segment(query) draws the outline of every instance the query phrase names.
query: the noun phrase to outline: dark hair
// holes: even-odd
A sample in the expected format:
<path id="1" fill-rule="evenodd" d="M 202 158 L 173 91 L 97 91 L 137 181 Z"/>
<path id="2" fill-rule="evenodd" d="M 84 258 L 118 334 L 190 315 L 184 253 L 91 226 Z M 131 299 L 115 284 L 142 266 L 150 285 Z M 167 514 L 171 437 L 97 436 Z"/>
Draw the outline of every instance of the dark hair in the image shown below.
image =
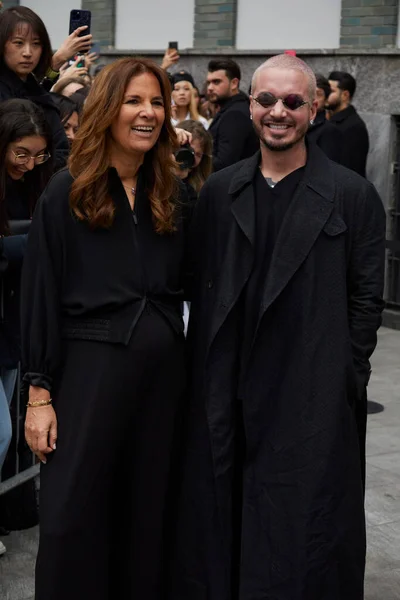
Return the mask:
<path id="1" fill-rule="evenodd" d="M 324 75 L 320 74 L 316 74 L 316 87 L 323 90 L 326 99 L 330 95 L 331 91 L 332 91 L 328 80 Z"/>
<path id="2" fill-rule="evenodd" d="M 214 72 L 220 70 L 224 70 L 229 80 L 236 78 L 240 81 L 241 77 L 241 73 L 239 65 L 233 60 L 228 58 L 221 58 L 217 59 L 213 59 L 209 62 L 208 67 L 208 72 Z"/>
<path id="3" fill-rule="evenodd" d="M 145 155 L 143 165 L 146 190 L 150 202 L 155 229 L 157 233 L 168 233 L 175 230 L 174 217 L 178 192 L 178 182 L 175 176 L 176 163 L 173 158 L 174 148 L 178 145 L 175 131 L 171 123 L 171 87 L 166 73 L 152 60 L 140 57 L 120 59 L 105 67 L 95 79 L 84 107 L 82 124 L 75 138 L 69 163 L 70 172 L 74 180 L 70 194 L 70 205 L 73 212 L 79 220 L 86 221 L 93 228 L 109 228 L 114 220 L 115 206 L 108 190 L 108 173 L 110 166 L 110 128 L 119 114 L 123 103 L 127 86 L 133 78 L 146 73 L 153 74 L 159 82 L 165 111 L 165 118 L 157 142 Z"/>
<path id="4" fill-rule="evenodd" d="M 329 74 L 328 80 L 336 81 L 340 90 L 349 92 L 350 100 L 354 96 L 356 89 L 356 81 L 354 77 L 350 74 L 346 72 L 340 71 L 334 71 Z"/>
<path id="5" fill-rule="evenodd" d="M 85 94 L 81 93 L 81 89 L 77 91 L 68 98 L 75 104 L 79 117 L 82 114 L 84 106 L 87 96 L 87 94 Z"/>
<path id="6" fill-rule="evenodd" d="M 43 110 L 31 101 L 20 99 L 10 99 L 0 104 L 0 231 L 3 235 L 8 233 L 8 228 L 6 208 L 6 189 L 9 176 L 6 169 L 6 155 L 10 144 L 21 138 L 31 136 L 41 136 L 45 138 L 47 143 L 47 150 L 53 155 L 52 135 L 46 120 Z M 27 203 L 32 215 L 37 200 L 42 192 L 53 172 L 53 165 L 52 158 L 46 162 L 36 166 L 33 170 L 26 173 L 24 179 Z"/>
<path id="7" fill-rule="evenodd" d="M 59 111 L 62 124 L 64 125 L 70 118 L 73 113 L 76 112 L 79 114 L 78 108 L 74 101 L 70 98 L 57 93 L 51 92 L 51 96 Z"/>
<path id="8" fill-rule="evenodd" d="M 19 6 L 4 10 L 0 15 L 0 55 L 2 65 L 6 66 L 4 61 L 5 47 L 6 43 L 12 36 L 19 25 L 27 24 L 31 29 L 39 38 L 42 46 L 42 50 L 39 62 L 33 72 L 38 80 L 43 79 L 52 62 L 53 55 L 49 35 L 43 22 L 37 14 L 27 7 Z"/>
<path id="9" fill-rule="evenodd" d="M 179 122 L 178 127 L 192 133 L 192 138 L 198 140 L 201 144 L 203 155 L 200 164 L 191 170 L 188 176 L 188 181 L 198 194 L 212 172 L 212 157 L 213 139 L 210 133 L 204 129 L 203 125 L 199 121 L 189 120 Z"/>
<path id="10" fill-rule="evenodd" d="M 74 83 L 80 84 L 83 87 L 79 89 L 82 89 L 88 86 L 86 84 L 81 77 L 77 76 L 75 77 L 63 77 L 58 80 L 54 85 L 52 89 L 52 91 L 53 91 L 58 94 L 62 94 L 62 93 L 69 84 Z"/>
<path id="11" fill-rule="evenodd" d="M 97 65 L 96 65 L 93 72 L 93 75 L 95 78 L 106 65 L 101 63 Z"/>

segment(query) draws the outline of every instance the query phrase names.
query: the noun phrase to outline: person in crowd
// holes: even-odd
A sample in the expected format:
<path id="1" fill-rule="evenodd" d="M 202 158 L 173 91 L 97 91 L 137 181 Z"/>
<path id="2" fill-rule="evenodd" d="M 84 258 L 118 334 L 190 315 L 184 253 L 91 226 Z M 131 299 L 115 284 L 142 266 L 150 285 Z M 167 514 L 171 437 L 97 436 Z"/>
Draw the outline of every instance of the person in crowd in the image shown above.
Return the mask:
<path id="1" fill-rule="evenodd" d="M 192 120 L 186 120 L 178 124 L 178 128 L 190 132 L 192 136 L 192 140 L 190 145 L 194 155 L 194 164 L 192 168 L 188 169 L 184 177 L 193 188 L 199 194 L 204 184 L 212 172 L 212 136 L 204 128 L 200 122 Z"/>
<path id="2" fill-rule="evenodd" d="M 213 137 L 213 170 L 217 171 L 250 156 L 256 152 L 258 147 L 257 138 L 250 120 L 249 99 L 239 88 L 241 76 L 240 68 L 236 62 L 228 58 L 212 59 L 208 64 L 207 87 L 207 94 L 210 102 L 220 107 L 210 126 L 210 132 Z"/>
<path id="3" fill-rule="evenodd" d="M 174 102 L 174 106 L 175 116 L 172 120 L 173 125 L 176 126 L 178 122 L 186 120 L 192 120 L 200 122 L 205 129 L 208 129 L 209 124 L 207 120 L 199 114 L 198 105 L 195 98 L 194 89 L 195 88 L 193 78 L 188 72 L 180 71 L 172 76 L 172 98 Z"/>
<path id="4" fill-rule="evenodd" d="M 340 129 L 326 119 L 326 108 L 327 100 L 331 92 L 329 81 L 322 74 L 316 74 L 316 78 L 317 86 L 316 90 L 317 110 L 316 117 L 310 125 L 306 138 L 309 142 L 316 143 L 325 153 L 331 160 L 340 163 L 343 147 L 343 135 Z"/>
<path id="5" fill-rule="evenodd" d="M 60 168 L 64 165 L 68 156 L 68 142 L 56 107 L 49 93 L 38 83 L 45 75 L 51 65 L 52 53 L 49 37 L 43 22 L 35 13 L 28 8 L 21 6 L 4 10 L 0 15 L 0 102 L 13 98 L 21 98 L 31 100 L 43 108 L 53 136 L 55 167 Z"/>
<path id="6" fill-rule="evenodd" d="M 306 133 L 317 112 L 315 76 L 309 66 L 296 57 L 281 54 L 266 61 L 253 75 L 251 112 L 261 149 L 256 155 L 211 176 L 202 189 L 193 219 L 189 263 L 194 274 L 189 332 L 190 390 L 181 501 L 177 506 L 178 528 L 172 566 L 172 598 L 278 598 L 284 600 L 362 600 L 365 559 L 365 526 L 361 464 L 356 413 L 370 375 L 370 357 L 374 349 L 381 320 L 385 254 L 385 211 L 374 186 L 357 174 L 329 160 L 315 144 L 305 144 Z"/>
<path id="7" fill-rule="evenodd" d="M 17 368 L 20 357 L 20 329 L 19 325 L 20 281 L 21 266 L 26 244 L 26 234 L 35 203 L 52 173 L 51 150 L 52 139 L 42 109 L 30 101 L 14 99 L 0 103 L 0 286 L 1 301 L 0 354 L 0 474 L 12 436 L 12 427 L 9 408 L 13 396 L 17 375 Z M 0 540 L 0 556 L 7 550 Z"/>
<path id="8" fill-rule="evenodd" d="M 27 442 L 42 462 L 40 494 L 40 540 L 36 571 L 36 600 L 87 600 L 114 600 L 116 589 L 120 597 L 159 600 L 163 597 L 163 562 L 168 550 L 165 532 L 170 517 L 168 497 L 175 424 L 185 384 L 183 324 L 181 310 L 185 244 L 184 193 L 175 173 L 176 164 L 172 156 L 178 140 L 171 123 L 171 88 L 165 71 L 147 58 L 124 58 L 104 68 L 96 78 L 85 105 L 82 122 L 74 141 L 68 169 L 56 173 L 42 196 L 33 219 L 23 271 L 22 339 L 24 380 L 30 387 L 25 429 Z M 184 132 L 181 142 L 191 137 Z"/>
<path id="9" fill-rule="evenodd" d="M 84 88 L 88 87 L 82 77 L 79 76 L 75 77 L 64 77 L 60 78 L 57 82 L 52 88 L 52 92 L 68 97 L 79 91 L 83 90 Z"/>
<path id="10" fill-rule="evenodd" d="M 340 71 L 332 71 L 329 76 L 329 83 L 332 90 L 328 98 L 328 107 L 331 113 L 330 122 L 339 128 L 343 136 L 342 150 L 340 163 L 364 177 L 366 177 L 366 167 L 369 148 L 369 137 L 366 125 L 352 104 L 352 100 L 356 90 L 356 81 L 352 75 L 348 73 Z"/>
<path id="11" fill-rule="evenodd" d="M 77 105 L 69 97 L 53 93 L 51 94 L 55 103 L 59 110 L 62 124 L 63 124 L 64 130 L 70 145 L 71 146 L 79 127 L 79 111 Z"/>
<path id="12" fill-rule="evenodd" d="M 74 65 L 69 66 L 68 60 L 77 54 L 85 56 L 85 73 L 97 55 L 89 52 L 92 42 L 92 34 L 85 35 L 86 25 L 78 28 L 67 37 L 56 52 L 53 55 L 50 66 L 41 82 L 42 86 L 49 92 L 59 78 L 65 76 L 75 76 L 79 74 L 83 74 L 83 70 L 77 68 L 77 64 L 81 59 L 77 59 Z"/>
<path id="13" fill-rule="evenodd" d="M 90 90 L 89 88 L 81 88 L 83 89 L 79 90 L 73 94 L 69 97 L 71 101 L 73 101 L 77 108 L 78 114 L 80 116 L 82 115 L 84 107 L 88 94 Z"/>

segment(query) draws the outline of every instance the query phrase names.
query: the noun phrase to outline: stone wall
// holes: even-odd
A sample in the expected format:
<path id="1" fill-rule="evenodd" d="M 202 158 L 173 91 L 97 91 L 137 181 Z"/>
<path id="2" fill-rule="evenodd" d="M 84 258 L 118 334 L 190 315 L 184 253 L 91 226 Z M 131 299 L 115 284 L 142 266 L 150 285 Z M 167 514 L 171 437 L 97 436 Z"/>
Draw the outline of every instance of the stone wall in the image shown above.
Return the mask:
<path id="1" fill-rule="evenodd" d="M 195 0 L 195 15 L 194 48 L 227 47 L 235 47 L 237 4 L 237 0 Z"/>
<path id="2" fill-rule="evenodd" d="M 3 0 L 3 9 L 12 8 L 10 7 L 16 6 L 21 4 L 20 0 Z"/>
<path id="3" fill-rule="evenodd" d="M 341 36 L 340 43 L 341 47 L 365 47 L 374 48 L 395 47 L 397 40 L 398 12 L 398 0 L 342 0 L 341 31 Z"/>
<path id="4" fill-rule="evenodd" d="M 110 48 L 114 46 L 115 40 L 115 26 L 116 0 L 82 0 L 82 9 L 91 10 L 92 12 L 92 25 L 91 30 L 95 42 L 99 43 L 102 47 L 106 47 Z"/>

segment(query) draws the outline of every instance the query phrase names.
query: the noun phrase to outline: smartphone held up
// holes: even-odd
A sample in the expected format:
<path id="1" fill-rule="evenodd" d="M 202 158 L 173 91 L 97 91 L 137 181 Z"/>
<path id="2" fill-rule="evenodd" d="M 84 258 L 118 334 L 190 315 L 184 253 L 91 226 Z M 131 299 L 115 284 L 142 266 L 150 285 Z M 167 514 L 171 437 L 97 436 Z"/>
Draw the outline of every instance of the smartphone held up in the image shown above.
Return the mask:
<path id="1" fill-rule="evenodd" d="M 87 35 L 91 33 L 91 11 L 87 10 L 77 9 L 73 9 L 70 13 L 69 34 L 73 33 L 77 28 L 84 26 L 88 27 L 85 30 L 79 33 L 80 37 Z"/>

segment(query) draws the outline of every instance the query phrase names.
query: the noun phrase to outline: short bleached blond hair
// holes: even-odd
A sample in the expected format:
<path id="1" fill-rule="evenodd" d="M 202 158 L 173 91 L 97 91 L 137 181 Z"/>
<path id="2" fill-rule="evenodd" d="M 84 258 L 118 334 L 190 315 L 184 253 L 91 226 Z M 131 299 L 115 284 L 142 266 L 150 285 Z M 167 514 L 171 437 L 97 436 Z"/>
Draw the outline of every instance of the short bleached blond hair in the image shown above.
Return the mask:
<path id="1" fill-rule="evenodd" d="M 312 69 L 304 61 L 297 57 L 287 54 L 281 54 L 272 57 L 260 65 L 255 72 L 252 79 L 251 89 L 252 95 L 255 88 L 259 74 L 266 69 L 276 68 L 299 71 L 306 75 L 309 81 L 309 92 L 311 101 L 315 100 L 316 90 L 316 78 Z"/>

